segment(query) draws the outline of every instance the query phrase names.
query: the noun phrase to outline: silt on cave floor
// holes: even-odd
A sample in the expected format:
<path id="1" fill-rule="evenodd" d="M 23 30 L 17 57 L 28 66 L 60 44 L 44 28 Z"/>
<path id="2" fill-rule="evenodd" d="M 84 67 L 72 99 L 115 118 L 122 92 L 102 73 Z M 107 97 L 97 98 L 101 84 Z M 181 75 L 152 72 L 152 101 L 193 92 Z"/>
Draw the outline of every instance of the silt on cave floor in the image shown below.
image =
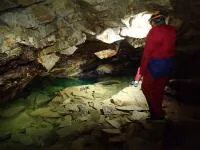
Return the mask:
<path id="1" fill-rule="evenodd" d="M 139 87 L 137 88 L 130 85 L 131 77 L 109 77 L 96 80 L 93 79 L 87 82 L 78 80 L 67 80 L 65 84 L 64 79 L 56 83 L 54 78 L 47 86 L 43 86 L 29 85 L 34 88 L 27 87 L 29 93 L 20 95 L 17 101 L 12 101 L 8 104 L 1 106 L 0 113 L 0 145 L 1 149 L 23 149 L 27 150 L 40 149 L 84 150 L 93 149 L 101 150 L 108 149 L 117 150 L 134 149 L 138 150 L 149 149 L 156 149 L 188 150 L 195 146 L 199 146 L 198 139 L 200 135 L 200 114 L 198 105 L 187 105 L 169 96 L 165 96 L 163 106 L 169 121 L 157 121 L 145 120 L 148 116 L 148 108 L 144 97 Z M 67 83 L 71 86 L 66 87 Z M 42 83 L 40 78 L 39 83 Z M 50 81 L 49 77 L 47 80 Z"/>

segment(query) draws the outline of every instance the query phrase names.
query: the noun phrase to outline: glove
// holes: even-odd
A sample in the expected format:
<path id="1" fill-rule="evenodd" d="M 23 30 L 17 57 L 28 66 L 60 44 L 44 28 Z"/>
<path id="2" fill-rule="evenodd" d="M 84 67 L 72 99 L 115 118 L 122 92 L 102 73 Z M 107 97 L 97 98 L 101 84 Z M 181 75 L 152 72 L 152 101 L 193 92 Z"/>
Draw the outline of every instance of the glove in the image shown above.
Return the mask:
<path id="1" fill-rule="evenodd" d="M 137 87 L 139 83 L 138 81 L 132 81 L 132 85 L 135 87 Z"/>

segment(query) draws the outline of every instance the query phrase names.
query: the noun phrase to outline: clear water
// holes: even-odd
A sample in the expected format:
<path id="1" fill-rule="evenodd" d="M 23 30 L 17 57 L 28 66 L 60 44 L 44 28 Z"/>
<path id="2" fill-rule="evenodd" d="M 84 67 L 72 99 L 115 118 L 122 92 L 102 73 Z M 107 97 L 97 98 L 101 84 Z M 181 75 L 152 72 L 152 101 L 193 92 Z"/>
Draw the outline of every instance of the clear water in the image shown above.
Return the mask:
<path id="1" fill-rule="evenodd" d="M 35 99 L 39 96 L 43 98 L 51 99 L 55 97 L 57 92 L 67 87 L 77 86 L 84 85 L 93 84 L 99 82 L 103 82 L 105 81 L 110 84 L 111 90 L 119 90 L 119 89 L 127 86 L 131 81 L 132 77 L 119 77 L 95 78 L 81 79 L 83 80 L 78 79 L 60 78 L 44 77 L 40 77 L 33 80 L 26 87 L 23 92 L 19 93 L 16 98 L 9 102 L 10 103 L 0 105 L 0 150 L 9 149 L 26 149 L 33 148 L 51 144 L 52 141 L 57 140 L 57 136 L 52 131 L 56 130 L 56 124 L 61 123 L 64 117 L 55 118 L 51 118 L 35 117 L 31 116 L 30 113 L 41 108 L 45 108 L 48 107 L 48 101 L 42 105 L 37 106 Z M 81 124 L 80 125 L 75 123 L 73 128 L 81 128 Z M 74 130 L 74 129 L 70 127 L 70 130 Z M 41 133 L 41 135 L 36 135 Z"/>
<path id="2" fill-rule="evenodd" d="M 53 96 L 54 94 L 54 93 L 67 87 L 69 87 L 81 85 L 93 84 L 97 82 L 97 78 L 77 79 L 79 78 L 63 78 L 45 77 L 38 77 L 29 83 L 26 87 L 23 92 L 22 92 L 16 97 L 23 97 L 28 95 L 33 92 L 38 92 L 48 94 L 49 96 Z"/>

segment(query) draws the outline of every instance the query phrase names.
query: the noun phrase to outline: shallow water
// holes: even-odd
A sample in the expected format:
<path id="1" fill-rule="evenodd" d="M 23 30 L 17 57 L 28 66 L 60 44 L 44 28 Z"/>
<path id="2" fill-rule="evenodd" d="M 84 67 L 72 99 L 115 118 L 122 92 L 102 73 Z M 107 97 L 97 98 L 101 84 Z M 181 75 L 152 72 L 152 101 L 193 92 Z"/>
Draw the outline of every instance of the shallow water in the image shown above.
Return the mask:
<path id="1" fill-rule="evenodd" d="M 40 147 L 50 145 L 56 141 L 60 138 L 58 133 L 69 132 L 77 130 L 82 128 L 82 126 L 91 126 L 94 124 L 89 122 L 83 122 L 77 123 L 76 119 L 78 115 L 83 115 L 76 110 L 74 114 L 70 113 L 70 115 L 62 115 L 63 108 L 59 108 L 63 105 L 58 105 L 54 107 L 54 104 L 51 104 L 52 99 L 57 96 L 57 92 L 58 92 L 68 87 L 80 86 L 82 85 L 86 88 L 85 84 L 89 86 L 99 82 L 103 83 L 102 85 L 108 88 L 110 93 L 115 93 L 121 89 L 122 89 L 130 84 L 132 77 L 114 77 L 100 78 L 76 79 L 72 79 L 44 77 L 39 78 L 35 79 L 30 83 L 26 87 L 23 92 L 19 93 L 16 98 L 9 102 L 10 103 L 0 105 L 0 149 L 21 149 L 35 147 Z M 62 131 L 63 128 L 59 126 L 67 127 L 72 120 L 73 128 Z M 98 112 L 94 111 L 93 118 L 98 117 Z M 79 112 L 83 105 L 85 108 L 85 105 L 80 104 Z M 103 96 L 110 96 L 106 92 Z M 80 102 L 76 102 L 77 104 Z"/>
<path id="2" fill-rule="evenodd" d="M 23 92 L 18 95 L 17 97 L 22 97 L 27 95 L 31 93 L 32 92 L 36 92 L 49 93 L 47 94 L 52 95 L 56 92 L 63 89 L 63 88 L 75 86 L 82 85 L 93 84 L 97 82 L 97 78 L 77 79 L 79 78 L 63 78 L 45 77 L 38 77 L 30 82 L 26 87 Z"/>

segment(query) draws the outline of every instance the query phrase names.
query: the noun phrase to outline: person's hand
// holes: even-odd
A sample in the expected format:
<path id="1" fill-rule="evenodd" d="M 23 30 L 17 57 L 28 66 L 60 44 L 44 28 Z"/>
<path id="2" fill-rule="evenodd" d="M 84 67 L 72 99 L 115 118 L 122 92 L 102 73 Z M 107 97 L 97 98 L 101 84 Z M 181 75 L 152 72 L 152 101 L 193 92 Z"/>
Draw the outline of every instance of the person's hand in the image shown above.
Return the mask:
<path id="1" fill-rule="evenodd" d="M 135 87 L 137 87 L 139 83 L 139 81 L 132 81 L 132 85 Z"/>

